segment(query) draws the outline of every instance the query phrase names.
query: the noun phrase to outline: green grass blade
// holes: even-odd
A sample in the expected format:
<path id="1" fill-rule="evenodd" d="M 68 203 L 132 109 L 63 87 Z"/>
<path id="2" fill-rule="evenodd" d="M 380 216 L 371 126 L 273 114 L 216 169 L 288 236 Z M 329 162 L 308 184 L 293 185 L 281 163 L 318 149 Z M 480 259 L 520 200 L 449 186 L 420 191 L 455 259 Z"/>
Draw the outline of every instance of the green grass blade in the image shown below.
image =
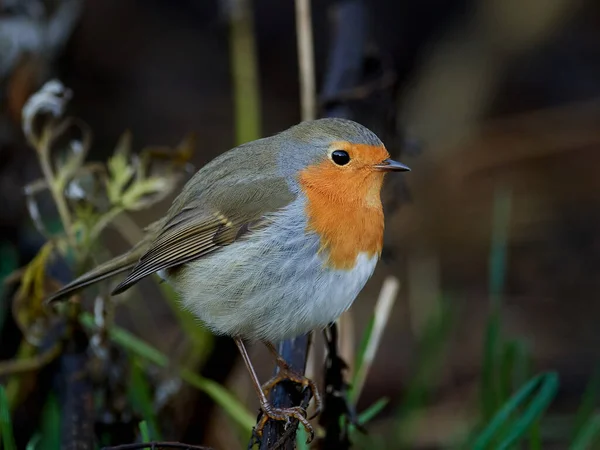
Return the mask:
<path id="1" fill-rule="evenodd" d="M 591 450 L 598 447 L 600 443 L 600 415 L 595 415 L 590 418 L 588 422 L 583 425 L 579 431 L 569 449 L 572 450 Z"/>
<path id="2" fill-rule="evenodd" d="M 307 440 L 308 436 L 306 431 L 302 425 L 299 425 L 297 430 L 296 437 L 296 450 L 309 450 L 310 448 L 309 444 L 307 444 Z"/>
<path id="3" fill-rule="evenodd" d="M 529 438 L 529 450 L 542 450 L 542 446 L 541 429 L 540 422 L 538 419 L 531 427 Z"/>
<path id="4" fill-rule="evenodd" d="M 515 370 L 517 354 L 517 343 L 514 341 L 509 341 L 504 344 L 501 357 L 500 366 L 499 395 L 500 402 L 504 402 L 510 395 L 510 393 L 514 391 L 515 386 L 513 380 Z"/>
<path id="5" fill-rule="evenodd" d="M 357 420 L 359 424 L 363 425 L 369 422 L 375 417 L 387 406 L 389 402 L 389 398 L 381 398 L 374 403 L 366 409 L 361 413 L 359 415 Z"/>
<path id="6" fill-rule="evenodd" d="M 500 311 L 503 290 L 505 282 L 507 251 L 511 205 L 511 190 L 501 186 L 496 188 L 493 207 L 492 222 L 492 238 L 489 262 L 489 290 L 491 311 L 486 330 L 484 349 L 481 389 L 481 396 L 480 400 L 483 417 L 487 420 L 491 417 L 502 401 L 501 381 L 496 378 L 499 370 L 497 363 L 501 346 L 501 334 Z"/>
<path id="7" fill-rule="evenodd" d="M 531 356 L 527 347 L 520 341 L 515 341 L 516 346 L 515 351 L 516 349 L 513 374 L 513 386 L 523 386 L 532 375 L 531 362 Z"/>
<path id="8" fill-rule="evenodd" d="M 473 450 L 486 450 L 492 442 L 498 431 L 509 421 L 511 416 L 532 394 L 539 387 L 538 392 L 533 398 L 527 408 L 524 412 L 511 428 L 508 436 L 499 445 L 494 447 L 494 450 L 499 450 L 506 449 L 513 444 L 526 433 L 528 429 L 531 425 L 547 407 L 554 397 L 558 388 L 558 377 L 556 373 L 546 373 L 537 376 L 528 383 L 509 399 L 504 405 L 496 414 L 492 420 L 487 426 L 479 435 L 473 446 Z"/>
<path id="9" fill-rule="evenodd" d="M 0 435 L 4 450 L 16 450 L 16 444 L 14 438 L 10 410 L 8 401 L 4 387 L 0 385 Z"/>
<path id="10" fill-rule="evenodd" d="M 358 380 L 358 376 L 363 370 L 363 368 L 366 350 L 368 346 L 373 332 L 373 328 L 375 323 L 375 318 L 373 314 L 362 335 L 359 345 L 357 353 L 355 358 L 354 369 L 352 380 L 350 384 L 350 398 L 354 401 L 354 387 Z"/>
<path id="11" fill-rule="evenodd" d="M 140 413 L 143 418 L 143 423 L 149 434 L 152 438 L 152 440 L 161 441 L 161 434 L 159 428 L 157 419 L 154 410 L 150 385 L 147 380 L 139 362 L 135 358 L 131 358 L 131 365 L 130 378 L 128 395 L 132 404 L 134 409 Z"/>
<path id="12" fill-rule="evenodd" d="M 46 400 L 42 413 L 41 424 L 41 435 L 40 444 L 38 447 L 39 450 L 55 450 L 60 448 L 61 444 L 61 438 L 60 434 L 61 426 L 61 413 L 59 403 L 57 398 L 54 394 L 50 394 Z"/>
<path id="13" fill-rule="evenodd" d="M 498 398 L 499 394 L 497 384 L 496 376 L 498 372 L 497 363 L 500 344 L 500 320 L 498 311 L 493 311 L 488 320 L 488 324 L 486 328 L 486 333 L 484 347 L 480 401 L 484 420 L 489 420 L 497 409 L 500 403 Z"/>
<path id="14" fill-rule="evenodd" d="M 139 423 L 139 427 L 142 441 L 143 443 L 150 442 L 152 441 L 148 425 L 146 421 L 144 420 Z"/>
<path id="15" fill-rule="evenodd" d="M 224 387 L 213 381 L 200 376 L 188 369 L 183 368 L 179 370 L 179 375 L 184 381 L 209 395 L 233 420 L 236 423 L 245 429 L 249 430 L 255 425 L 255 418 L 235 396 Z M 161 352 L 125 330 L 115 326 L 112 326 L 109 331 L 109 337 L 114 342 L 135 355 L 162 368 L 166 368 L 170 366 L 169 358 Z M 93 317 L 88 313 L 81 313 L 80 320 L 85 327 L 93 329 L 94 325 Z"/>
<path id="16" fill-rule="evenodd" d="M 38 446 L 41 441 L 41 434 L 37 431 L 31 438 L 27 444 L 26 449 L 27 450 L 35 450 L 39 447 Z"/>
<path id="17" fill-rule="evenodd" d="M 600 394 L 600 364 L 595 369 L 589 381 L 582 398 L 581 404 L 576 415 L 575 423 L 572 435 L 572 439 L 575 440 L 580 434 L 583 427 L 587 425 L 593 417 Z"/>

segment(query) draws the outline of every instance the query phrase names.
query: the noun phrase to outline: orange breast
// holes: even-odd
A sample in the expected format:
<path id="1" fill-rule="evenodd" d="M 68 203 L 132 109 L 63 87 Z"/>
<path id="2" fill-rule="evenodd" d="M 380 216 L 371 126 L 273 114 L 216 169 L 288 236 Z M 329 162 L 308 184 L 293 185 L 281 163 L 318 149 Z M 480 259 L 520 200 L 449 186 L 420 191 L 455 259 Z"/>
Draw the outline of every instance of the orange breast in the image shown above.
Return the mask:
<path id="1" fill-rule="evenodd" d="M 308 230 L 317 233 L 321 240 L 321 251 L 328 251 L 327 264 L 330 268 L 349 270 L 354 268 L 358 254 L 364 252 L 370 257 L 380 255 L 382 248 L 384 219 L 380 196 L 380 192 L 383 180 L 383 174 L 365 167 L 358 170 L 340 170 L 328 160 L 304 170 L 299 174 L 299 182 L 307 198 L 306 212 L 308 219 Z"/>

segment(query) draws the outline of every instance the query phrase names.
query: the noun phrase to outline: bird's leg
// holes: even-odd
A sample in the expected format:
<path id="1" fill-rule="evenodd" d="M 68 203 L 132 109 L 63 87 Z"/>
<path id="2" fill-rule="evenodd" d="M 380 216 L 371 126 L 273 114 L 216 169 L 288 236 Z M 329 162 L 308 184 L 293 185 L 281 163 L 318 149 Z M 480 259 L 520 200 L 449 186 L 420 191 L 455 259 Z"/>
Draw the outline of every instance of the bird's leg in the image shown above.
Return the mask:
<path id="1" fill-rule="evenodd" d="M 261 386 L 244 344 L 241 338 L 234 338 L 243 360 L 249 373 L 258 396 L 263 415 L 255 430 L 256 434 L 259 438 L 262 435 L 263 429 L 268 420 L 287 421 L 293 418 L 299 421 L 304 427 L 309 435 L 309 443 L 314 437 L 314 431 L 311 425 L 307 419 L 305 410 L 299 406 L 287 408 L 276 408 L 269 402 Z"/>
<path id="2" fill-rule="evenodd" d="M 294 371 L 280 354 L 272 343 L 268 342 L 263 342 L 275 358 L 279 371 L 276 375 L 264 384 L 262 385 L 262 389 L 265 395 L 269 395 L 270 391 L 280 382 L 288 380 L 309 388 L 315 401 L 315 413 L 309 418 L 311 419 L 315 417 L 320 413 L 322 405 L 322 400 L 318 389 L 314 381 Z"/>

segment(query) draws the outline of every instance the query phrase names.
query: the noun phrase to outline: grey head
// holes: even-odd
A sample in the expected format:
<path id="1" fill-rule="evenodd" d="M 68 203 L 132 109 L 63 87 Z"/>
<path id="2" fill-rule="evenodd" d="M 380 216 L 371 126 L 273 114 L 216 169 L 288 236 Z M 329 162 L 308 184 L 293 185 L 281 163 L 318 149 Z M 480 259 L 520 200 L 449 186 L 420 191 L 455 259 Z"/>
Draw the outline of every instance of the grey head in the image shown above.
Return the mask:
<path id="1" fill-rule="evenodd" d="M 382 141 L 370 130 L 364 126 L 351 120 L 338 118 L 324 118 L 315 120 L 302 122 L 278 134 L 280 149 L 278 161 L 278 166 L 281 174 L 287 177 L 292 176 L 308 166 L 320 163 L 330 157 L 331 152 L 335 150 L 331 145 L 337 142 L 347 142 L 351 144 L 362 144 L 375 147 L 383 147 Z"/>

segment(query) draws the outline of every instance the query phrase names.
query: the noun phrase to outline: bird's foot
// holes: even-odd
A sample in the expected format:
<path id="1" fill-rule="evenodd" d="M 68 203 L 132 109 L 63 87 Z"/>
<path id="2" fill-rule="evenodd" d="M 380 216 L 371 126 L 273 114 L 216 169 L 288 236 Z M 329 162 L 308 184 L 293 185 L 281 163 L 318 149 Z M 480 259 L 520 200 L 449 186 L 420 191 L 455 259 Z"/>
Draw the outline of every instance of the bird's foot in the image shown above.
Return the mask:
<path id="1" fill-rule="evenodd" d="M 298 384 L 305 388 L 309 388 L 315 401 L 315 411 L 309 419 L 310 420 L 320 414 L 322 406 L 322 399 L 315 382 L 308 378 L 295 372 L 283 361 L 277 361 L 280 368 L 279 372 L 272 378 L 264 384 L 262 385 L 262 389 L 266 397 L 268 397 L 270 392 L 281 382 L 286 381 L 290 381 Z"/>
<path id="2" fill-rule="evenodd" d="M 293 419 L 298 420 L 304 427 L 308 435 L 307 443 L 310 443 L 314 438 L 314 429 L 306 417 L 306 412 L 303 408 L 298 406 L 287 408 L 277 408 L 268 403 L 260 404 L 263 414 L 259 422 L 255 428 L 255 432 L 259 439 L 262 437 L 263 430 L 268 420 L 284 421 L 288 422 Z"/>

